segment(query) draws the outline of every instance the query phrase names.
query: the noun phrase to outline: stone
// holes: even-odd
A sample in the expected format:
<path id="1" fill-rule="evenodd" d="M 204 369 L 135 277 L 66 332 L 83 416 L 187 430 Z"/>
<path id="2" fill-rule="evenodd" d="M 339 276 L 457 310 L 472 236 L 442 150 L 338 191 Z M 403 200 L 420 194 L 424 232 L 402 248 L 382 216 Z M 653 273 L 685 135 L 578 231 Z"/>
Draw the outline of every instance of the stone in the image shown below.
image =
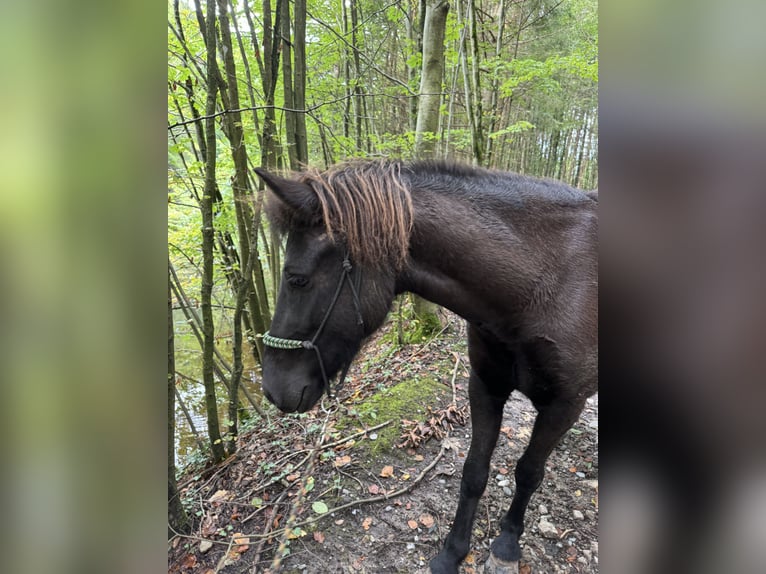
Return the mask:
<path id="1" fill-rule="evenodd" d="M 507 487 L 510 485 L 510 481 L 506 479 L 502 480 L 501 479 L 498 483 L 498 486 L 503 487 Z"/>
<path id="2" fill-rule="evenodd" d="M 200 545 L 199 549 L 202 554 L 208 553 L 207 552 L 212 548 L 213 544 L 212 542 L 207 540 L 203 540 L 200 544 Z"/>
<path id="3" fill-rule="evenodd" d="M 511 496 L 513 495 L 513 492 L 509 487 L 505 486 L 507 487 L 503 487 L 503 491 L 506 495 Z"/>
<path id="4" fill-rule="evenodd" d="M 538 528 L 542 536 L 546 538 L 553 539 L 558 539 L 559 535 L 557 528 L 551 523 L 548 520 L 545 516 L 540 518 L 538 524 Z"/>
<path id="5" fill-rule="evenodd" d="M 546 515 L 548 514 L 548 510 L 546 506 L 544 504 L 540 504 L 538 508 L 540 514 L 542 515 Z"/>
<path id="6" fill-rule="evenodd" d="M 574 509 L 573 514 L 574 519 L 579 520 L 584 520 L 584 516 L 582 512 L 579 510 L 575 510 Z"/>

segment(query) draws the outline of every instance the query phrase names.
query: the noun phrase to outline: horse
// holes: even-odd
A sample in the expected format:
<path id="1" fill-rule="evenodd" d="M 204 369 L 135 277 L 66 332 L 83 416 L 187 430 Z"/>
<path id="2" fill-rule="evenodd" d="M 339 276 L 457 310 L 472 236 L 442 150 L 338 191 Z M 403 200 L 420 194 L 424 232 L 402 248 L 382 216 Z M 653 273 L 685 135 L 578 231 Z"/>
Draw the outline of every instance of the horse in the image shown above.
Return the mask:
<path id="1" fill-rule="evenodd" d="M 462 474 L 458 506 L 452 526 L 439 553 L 428 562 L 432 574 L 456 574 L 470 547 L 470 536 L 478 502 L 488 482 L 490 460 L 499 434 L 504 404 L 515 389 L 530 399 L 537 413 L 528 445 L 515 466 L 515 492 L 492 545 L 485 571 L 503 574 L 517 573 L 525 510 L 542 481 L 547 457 L 579 416 L 587 398 L 597 391 L 597 193 L 587 193 L 556 181 L 438 161 L 355 160 L 322 170 L 310 169 L 287 178 L 260 168 L 255 170 L 270 190 L 265 206 L 271 225 L 287 236 L 282 280 L 270 329 L 263 336 L 263 395 L 283 412 L 306 412 L 331 390 L 331 380 L 339 374 L 339 385 L 363 342 L 382 325 L 396 295 L 409 291 L 452 311 L 466 320 L 470 366 L 468 390 L 473 435 Z"/>

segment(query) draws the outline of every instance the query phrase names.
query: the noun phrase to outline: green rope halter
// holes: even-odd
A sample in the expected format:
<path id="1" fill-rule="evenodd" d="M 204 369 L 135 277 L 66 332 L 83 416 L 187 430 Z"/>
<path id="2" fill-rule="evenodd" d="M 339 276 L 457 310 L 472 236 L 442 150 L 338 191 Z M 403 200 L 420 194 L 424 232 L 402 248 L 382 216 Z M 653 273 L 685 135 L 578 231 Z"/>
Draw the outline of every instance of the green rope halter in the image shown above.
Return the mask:
<path id="1" fill-rule="evenodd" d="M 268 331 L 261 336 L 264 346 L 285 350 L 292 350 L 303 349 L 315 351 L 325 388 L 329 396 L 334 396 L 320 351 L 316 343 L 326 324 L 337 302 L 343 287 L 347 281 L 352 293 L 352 298 L 357 317 L 357 323 L 364 329 L 364 322 L 361 310 L 361 305 L 358 292 L 361 279 L 361 275 L 357 272 L 356 281 L 352 280 L 352 266 L 348 253 L 346 253 L 342 262 L 342 273 L 331 301 L 322 321 L 311 340 L 290 339 L 272 336 Z M 342 386 L 351 363 L 350 360 L 343 368 L 339 378 L 337 388 Z"/>
<path id="2" fill-rule="evenodd" d="M 271 336 L 268 331 L 262 335 L 263 344 L 270 347 L 287 350 L 303 348 L 303 342 L 295 339 L 288 339 Z"/>

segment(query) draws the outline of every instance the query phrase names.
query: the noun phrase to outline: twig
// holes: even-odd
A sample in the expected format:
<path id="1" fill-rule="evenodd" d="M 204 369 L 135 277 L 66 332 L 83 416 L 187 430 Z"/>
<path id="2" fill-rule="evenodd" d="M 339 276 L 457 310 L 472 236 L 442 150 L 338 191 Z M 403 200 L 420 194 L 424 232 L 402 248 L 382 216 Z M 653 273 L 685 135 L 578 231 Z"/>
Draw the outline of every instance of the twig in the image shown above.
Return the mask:
<path id="1" fill-rule="evenodd" d="M 407 493 L 423 480 L 426 474 L 433 469 L 443 456 L 447 449 L 443 444 L 440 451 L 429 465 L 425 467 L 421 473 L 410 483 L 405 487 L 389 494 L 381 495 L 353 501 L 330 509 L 326 513 L 312 517 L 302 522 L 295 523 L 290 526 L 291 529 L 308 525 L 318 521 L 337 512 L 360 505 L 389 500 Z M 286 532 L 286 527 L 279 530 L 273 531 L 269 534 L 251 535 L 250 538 L 259 539 L 272 536 Z"/>
<path id="2" fill-rule="evenodd" d="M 215 570 L 213 574 L 218 574 L 218 573 L 225 563 L 230 550 L 233 544 L 234 539 L 234 533 L 230 538 L 230 540 L 227 549 L 223 555 L 219 560 Z M 240 533 L 235 533 L 236 535 Z"/>
<path id="3" fill-rule="evenodd" d="M 306 451 L 306 456 L 302 459 L 288 471 L 283 472 L 266 483 L 259 486 L 250 492 L 249 496 L 258 493 L 272 485 L 280 481 L 289 474 L 294 472 L 308 461 L 315 449 L 305 449 L 300 451 L 296 451 L 287 456 L 292 456 Z M 337 446 L 355 438 L 363 435 L 391 424 L 392 420 L 390 420 L 375 426 L 370 427 L 362 431 L 353 434 L 334 442 L 321 445 L 320 449 L 325 450 Z"/>
<path id="4" fill-rule="evenodd" d="M 284 554 L 284 550 L 289 542 L 289 533 L 296 527 L 295 523 L 299 514 L 302 509 L 302 504 L 306 497 L 309 491 L 308 486 L 308 481 L 311 476 L 323 444 L 327 437 L 327 427 L 332 412 L 328 411 L 322 426 L 320 435 L 312 451 L 308 454 L 309 460 L 306 474 L 302 477 L 300 488 L 293 502 L 288 516 L 281 534 L 281 538 L 270 568 L 274 572 L 279 572 Z"/>
<path id="5" fill-rule="evenodd" d="M 456 387 L 455 385 L 458 366 L 460 361 L 460 355 L 456 352 L 452 352 L 455 357 L 455 363 L 451 380 L 452 394 L 453 398 L 452 402 L 457 406 L 457 398 Z"/>

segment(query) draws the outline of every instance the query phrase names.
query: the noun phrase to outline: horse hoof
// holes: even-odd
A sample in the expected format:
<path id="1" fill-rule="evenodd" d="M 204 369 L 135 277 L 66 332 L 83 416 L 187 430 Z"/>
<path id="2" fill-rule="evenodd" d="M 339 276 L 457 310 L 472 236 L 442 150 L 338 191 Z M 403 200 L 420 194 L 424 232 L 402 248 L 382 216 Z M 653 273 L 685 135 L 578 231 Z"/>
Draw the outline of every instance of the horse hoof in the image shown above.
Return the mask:
<path id="1" fill-rule="evenodd" d="M 499 559 L 490 553 L 490 555 L 484 567 L 484 574 L 519 574 L 519 561 L 505 561 Z"/>

